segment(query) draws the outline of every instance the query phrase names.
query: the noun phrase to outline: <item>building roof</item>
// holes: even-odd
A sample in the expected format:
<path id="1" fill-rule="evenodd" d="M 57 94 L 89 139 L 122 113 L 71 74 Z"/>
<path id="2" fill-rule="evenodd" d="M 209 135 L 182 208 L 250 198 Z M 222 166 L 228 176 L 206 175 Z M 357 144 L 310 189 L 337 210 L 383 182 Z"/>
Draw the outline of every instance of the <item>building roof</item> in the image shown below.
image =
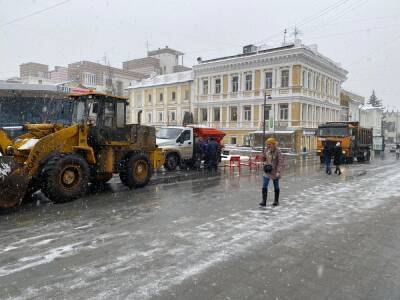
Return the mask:
<path id="1" fill-rule="evenodd" d="M 235 55 L 228 56 L 201 61 L 201 63 L 206 63 L 224 60 L 235 58 L 243 57 L 247 56 L 251 56 L 257 54 L 272 52 L 282 50 L 294 48 L 295 45 L 294 44 L 291 44 L 287 45 L 279 47 L 266 49 L 255 52 L 243 53 Z"/>
<path id="2" fill-rule="evenodd" d="M 184 55 L 184 53 L 177 50 L 175 50 L 167 46 L 164 48 L 160 48 L 157 50 L 148 51 L 148 56 L 152 56 L 161 54 L 166 53 L 174 55 Z"/>
<path id="3" fill-rule="evenodd" d="M 57 91 L 57 85 L 34 84 L 14 83 L 0 82 L 0 90 L 23 90 L 42 91 Z"/>
<path id="4" fill-rule="evenodd" d="M 173 84 L 177 83 L 181 83 L 193 81 L 194 77 L 194 74 L 192 70 L 188 71 L 175 73 L 172 73 L 163 75 L 159 75 L 148 79 L 145 79 L 137 83 L 135 83 L 131 86 L 126 88 L 126 90 L 133 89 L 149 87 L 156 86 Z"/>

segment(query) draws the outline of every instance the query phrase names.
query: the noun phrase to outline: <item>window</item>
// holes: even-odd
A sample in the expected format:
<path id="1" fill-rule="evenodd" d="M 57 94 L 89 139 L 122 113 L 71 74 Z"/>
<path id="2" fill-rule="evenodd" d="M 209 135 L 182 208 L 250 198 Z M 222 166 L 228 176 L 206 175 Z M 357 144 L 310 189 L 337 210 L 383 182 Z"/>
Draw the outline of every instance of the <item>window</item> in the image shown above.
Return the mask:
<path id="1" fill-rule="evenodd" d="M 150 111 L 147 115 L 147 122 L 150 123 L 152 122 L 152 114 Z"/>
<path id="2" fill-rule="evenodd" d="M 232 92 L 238 92 L 239 82 L 239 80 L 238 75 L 237 77 L 236 75 L 232 77 Z"/>
<path id="3" fill-rule="evenodd" d="M 234 107 L 230 107 L 230 121 L 237 121 L 237 108 L 236 106 Z"/>
<path id="4" fill-rule="evenodd" d="M 148 103 L 150 106 L 152 102 L 152 98 L 150 93 L 148 96 Z"/>
<path id="5" fill-rule="evenodd" d="M 176 113 L 177 112 L 174 111 L 170 112 L 170 121 L 176 121 Z"/>
<path id="6" fill-rule="evenodd" d="M 272 106 L 270 105 L 266 105 L 265 108 L 264 116 L 264 120 L 269 120 L 270 118 L 270 112 L 272 108 Z"/>
<path id="7" fill-rule="evenodd" d="M 176 100 L 176 92 L 173 91 L 171 94 L 171 99 L 174 103 Z"/>
<path id="8" fill-rule="evenodd" d="M 265 88 L 267 89 L 271 89 L 272 87 L 272 72 L 266 72 L 265 75 Z"/>
<path id="9" fill-rule="evenodd" d="M 105 102 L 105 111 L 104 122 L 104 126 L 107 127 L 111 128 L 113 126 L 114 116 L 114 106 L 112 102 Z"/>
<path id="10" fill-rule="evenodd" d="M 201 111 L 201 121 L 205 122 L 208 121 L 207 110 L 207 108 L 202 108 Z"/>
<path id="11" fill-rule="evenodd" d="M 237 138 L 235 137 L 231 137 L 230 140 L 231 144 L 232 144 L 236 145 L 237 143 Z"/>
<path id="12" fill-rule="evenodd" d="M 252 74 L 247 74 L 245 77 L 246 83 L 245 87 L 246 91 L 251 91 L 252 89 Z"/>
<path id="13" fill-rule="evenodd" d="M 288 104 L 279 104 L 280 121 L 281 120 L 288 120 L 288 112 L 289 112 L 288 108 Z"/>
<path id="14" fill-rule="evenodd" d="M 221 79 L 219 78 L 218 77 L 215 81 L 215 94 L 220 94 L 221 90 Z"/>
<path id="15" fill-rule="evenodd" d="M 163 103 L 163 93 L 160 93 L 159 96 L 159 102 L 162 103 Z"/>
<path id="16" fill-rule="evenodd" d="M 302 84 L 303 88 L 306 87 L 306 71 L 303 71 L 302 74 Z"/>
<path id="17" fill-rule="evenodd" d="M 310 89 L 312 88 L 311 83 L 312 83 L 311 80 L 311 72 L 308 72 L 308 73 L 307 88 Z"/>
<path id="18" fill-rule="evenodd" d="M 247 121 L 251 121 L 251 106 L 244 106 L 244 120 Z"/>
<path id="19" fill-rule="evenodd" d="M 288 87 L 289 85 L 289 70 L 282 70 L 281 73 L 281 87 Z"/>
<path id="20" fill-rule="evenodd" d="M 220 109 L 219 107 L 217 108 L 213 108 L 213 121 L 219 122 L 220 120 Z"/>
<path id="21" fill-rule="evenodd" d="M 121 102 L 117 102 L 117 124 L 117 128 L 124 128 L 125 126 L 125 103 Z"/>
<path id="22" fill-rule="evenodd" d="M 189 100 L 190 98 L 190 89 L 186 89 L 185 92 L 184 96 L 184 100 Z"/>
<path id="23" fill-rule="evenodd" d="M 208 80 L 203 80 L 203 95 L 208 95 Z"/>
<path id="24" fill-rule="evenodd" d="M 182 142 L 186 141 L 190 141 L 191 137 L 191 135 L 190 130 L 186 130 L 181 134 L 180 138 Z"/>
<path id="25" fill-rule="evenodd" d="M 163 122 L 163 112 L 159 112 L 158 115 L 158 120 L 159 122 Z"/>

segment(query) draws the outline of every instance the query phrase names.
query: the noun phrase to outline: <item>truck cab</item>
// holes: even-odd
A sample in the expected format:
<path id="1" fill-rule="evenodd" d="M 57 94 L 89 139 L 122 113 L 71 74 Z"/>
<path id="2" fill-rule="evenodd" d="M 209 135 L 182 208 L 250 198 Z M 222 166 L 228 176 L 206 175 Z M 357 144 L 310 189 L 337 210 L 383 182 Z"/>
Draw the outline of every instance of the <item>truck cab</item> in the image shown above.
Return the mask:
<path id="1" fill-rule="evenodd" d="M 166 160 L 164 166 L 166 169 L 171 171 L 176 169 L 181 163 L 188 162 L 192 160 L 194 155 L 194 133 L 193 128 L 189 127 L 167 126 L 169 127 L 161 127 L 156 134 L 156 143 L 165 153 Z"/>
<path id="2" fill-rule="evenodd" d="M 189 125 L 185 127 L 173 126 L 161 127 L 156 134 L 156 143 L 163 151 L 165 155 L 165 161 L 164 166 L 166 169 L 171 171 L 176 169 L 179 165 L 185 165 L 189 167 L 200 167 L 202 156 L 198 141 L 199 138 L 207 139 L 213 137 L 220 146 L 220 151 L 222 147 L 221 143 L 225 133 L 214 128 L 204 127 L 193 125 Z M 218 160 L 220 160 L 219 156 Z"/>

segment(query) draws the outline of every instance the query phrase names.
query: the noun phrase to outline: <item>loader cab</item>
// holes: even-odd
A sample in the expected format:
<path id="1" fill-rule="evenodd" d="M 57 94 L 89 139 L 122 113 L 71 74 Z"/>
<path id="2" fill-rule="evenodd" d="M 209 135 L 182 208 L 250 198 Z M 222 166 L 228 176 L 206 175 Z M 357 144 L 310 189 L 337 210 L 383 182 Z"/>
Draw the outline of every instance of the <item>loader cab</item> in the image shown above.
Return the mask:
<path id="1" fill-rule="evenodd" d="M 94 93 L 92 94 L 87 94 L 76 96 L 72 96 L 74 100 L 73 123 L 79 124 L 84 123 L 91 125 L 91 129 L 92 135 L 96 137 L 96 139 L 100 144 L 109 141 L 125 141 L 131 130 L 126 125 L 126 113 L 127 99 L 120 97 L 116 97 L 98 93 Z"/>

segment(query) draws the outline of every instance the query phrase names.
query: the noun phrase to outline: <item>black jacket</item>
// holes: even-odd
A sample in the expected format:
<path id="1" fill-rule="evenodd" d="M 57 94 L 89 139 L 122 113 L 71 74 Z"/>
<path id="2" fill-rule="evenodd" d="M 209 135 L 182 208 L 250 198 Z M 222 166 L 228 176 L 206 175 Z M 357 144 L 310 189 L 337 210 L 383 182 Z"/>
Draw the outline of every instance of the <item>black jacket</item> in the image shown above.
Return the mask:
<path id="1" fill-rule="evenodd" d="M 334 165 L 340 165 L 342 162 L 343 157 L 342 148 L 341 146 L 335 146 L 334 151 Z"/>

